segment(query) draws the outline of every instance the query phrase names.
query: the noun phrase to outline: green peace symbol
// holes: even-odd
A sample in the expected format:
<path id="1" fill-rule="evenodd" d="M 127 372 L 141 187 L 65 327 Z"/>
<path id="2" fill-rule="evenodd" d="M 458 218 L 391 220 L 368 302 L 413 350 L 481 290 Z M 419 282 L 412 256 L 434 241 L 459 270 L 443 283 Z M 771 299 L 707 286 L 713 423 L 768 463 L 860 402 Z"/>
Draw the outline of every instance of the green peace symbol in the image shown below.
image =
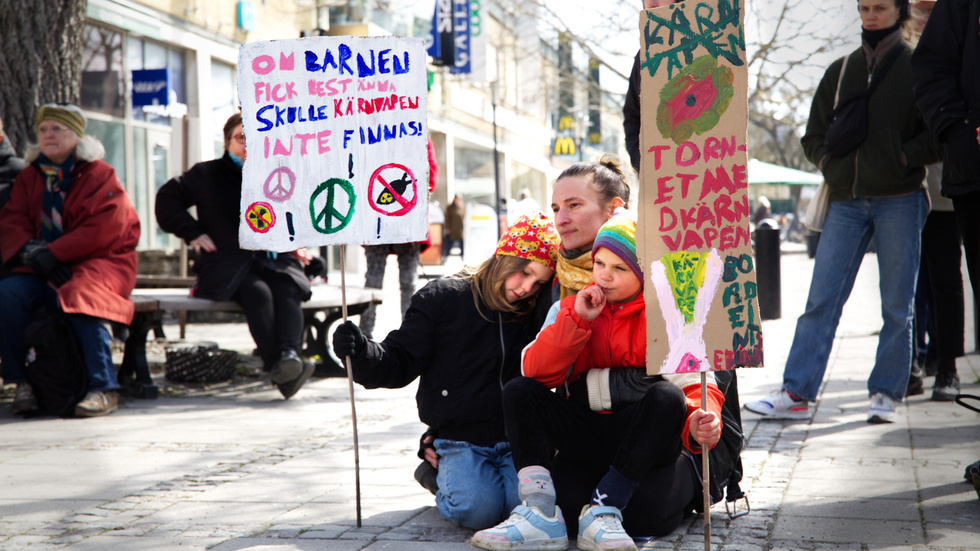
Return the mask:
<path id="1" fill-rule="evenodd" d="M 346 180 L 338 178 L 331 178 L 319 185 L 311 197 L 309 206 L 314 229 L 322 234 L 330 234 L 338 232 L 348 225 L 353 216 L 356 194 L 351 183 Z M 337 187 L 346 194 L 348 204 L 347 215 L 342 214 L 333 206 L 338 199 Z M 323 192 L 327 194 L 323 210 L 318 211 L 315 205 L 316 201 Z"/>

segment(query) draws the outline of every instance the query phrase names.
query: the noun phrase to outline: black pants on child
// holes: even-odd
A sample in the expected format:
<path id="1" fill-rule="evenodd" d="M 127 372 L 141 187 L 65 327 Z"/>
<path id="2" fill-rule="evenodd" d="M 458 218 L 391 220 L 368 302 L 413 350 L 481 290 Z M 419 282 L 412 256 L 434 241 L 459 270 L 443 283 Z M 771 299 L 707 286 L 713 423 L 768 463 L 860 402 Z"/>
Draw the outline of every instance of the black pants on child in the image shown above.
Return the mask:
<path id="1" fill-rule="evenodd" d="M 255 342 L 265 370 L 269 370 L 280 358 L 283 351 L 290 350 L 300 353 L 303 327 L 303 315 L 301 306 L 303 291 L 289 275 L 264 268 L 256 262 L 231 298 L 241 306 L 245 314 L 249 330 Z"/>
<path id="2" fill-rule="evenodd" d="M 652 536 L 670 532 L 680 521 L 688 510 L 694 493 L 692 475 L 681 455 L 681 431 L 687 412 L 685 396 L 678 386 L 665 381 L 653 384 L 641 400 L 616 412 L 599 414 L 578 401 L 559 396 L 534 379 L 519 376 L 504 386 L 503 401 L 506 428 L 517 470 L 533 465 L 540 465 L 552 471 L 559 505 L 564 512 L 572 537 L 577 533 L 576 520 L 582 506 L 589 503 L 592 491 L 611 466 L 627 478 L 640 484 L 624 514 L 624 527 L 633 536 Z M 640 500 L 644 505 L 634 506 Z"/>

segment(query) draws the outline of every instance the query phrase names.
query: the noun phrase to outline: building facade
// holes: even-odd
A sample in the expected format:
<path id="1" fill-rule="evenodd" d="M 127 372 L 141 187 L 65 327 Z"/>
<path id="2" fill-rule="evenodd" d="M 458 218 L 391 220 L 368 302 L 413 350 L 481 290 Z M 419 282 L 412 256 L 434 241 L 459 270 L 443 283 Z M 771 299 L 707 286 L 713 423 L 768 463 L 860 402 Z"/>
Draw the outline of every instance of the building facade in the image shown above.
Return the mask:
<path id="1" fill-rule="evenodd" d="M 135 205 L 144 227 L 139 249 L 175 250 L 181 243 L 158 229 L 152 209 L 156 190 L 170 178 L 198 162 L 218 157 L 223 149 L 221 126 L 238 107 L 236 64 L 241 43 L 316 35 L 429 35 L 431 22 L 414 14 L 410 3 L 394 0 L 89 0 L 85 33 L 81 105 L 90 119 L 89 132 L 105 142 L 108 162 L 115 167 Z M 429 66 L 428 126 L 437 154 L 440 180 L 430 200 L 441 209 L 458 193 L 470 205 L 497 208 L 526 189 L 541 206 L 550 204 L 550 183 L 564 167 L 577 160 L 590 159 L 604 151 L 621 154 L 623 146 L 620 98 L 602 92 L 596 83 L 590 92 L 588 59 L 580 63 L 555 40 L 545 39 L 533 17 L 508 12 L 493 0 L 453 0 L 459 26 L 468 26 L 474 45 L 470 73 L 459 73 L 447 66 Z M 351 269 L 358 269 L 359 257 L 354 254 Z"/>

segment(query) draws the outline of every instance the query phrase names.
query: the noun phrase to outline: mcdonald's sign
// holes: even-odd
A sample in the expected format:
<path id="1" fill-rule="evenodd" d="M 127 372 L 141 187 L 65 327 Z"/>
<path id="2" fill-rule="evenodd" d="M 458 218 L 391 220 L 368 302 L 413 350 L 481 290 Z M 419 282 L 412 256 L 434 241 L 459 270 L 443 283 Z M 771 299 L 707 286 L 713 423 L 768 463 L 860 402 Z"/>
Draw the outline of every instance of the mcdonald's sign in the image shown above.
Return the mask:
<path id="1" fill-rule="evenodd" d="M 570 137 L 560 137 L 555 140 L 553 151 L 555 156 L 576 155 L 576 146 L 574 138 Z"/>

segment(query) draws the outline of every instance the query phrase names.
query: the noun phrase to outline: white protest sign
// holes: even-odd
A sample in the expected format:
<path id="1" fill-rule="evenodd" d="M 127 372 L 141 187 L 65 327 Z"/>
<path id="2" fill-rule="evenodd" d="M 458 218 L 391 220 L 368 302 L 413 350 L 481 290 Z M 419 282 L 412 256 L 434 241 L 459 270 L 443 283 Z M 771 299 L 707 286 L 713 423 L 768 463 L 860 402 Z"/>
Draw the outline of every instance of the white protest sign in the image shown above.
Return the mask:
<path id="1" fill-rule="evenodd" d="M 341 36 L 269 41 L 243 45 L 240 49 L 238 87 L 248 154 L 244 167 L 239 237 L 242 248 L 283 252 L 303 247 L 336 244 L 378 244 L 423 241 L 427 235 L 428 183 L 426 100 L 426 61 L 423 41 L 417 38 Z"/>

